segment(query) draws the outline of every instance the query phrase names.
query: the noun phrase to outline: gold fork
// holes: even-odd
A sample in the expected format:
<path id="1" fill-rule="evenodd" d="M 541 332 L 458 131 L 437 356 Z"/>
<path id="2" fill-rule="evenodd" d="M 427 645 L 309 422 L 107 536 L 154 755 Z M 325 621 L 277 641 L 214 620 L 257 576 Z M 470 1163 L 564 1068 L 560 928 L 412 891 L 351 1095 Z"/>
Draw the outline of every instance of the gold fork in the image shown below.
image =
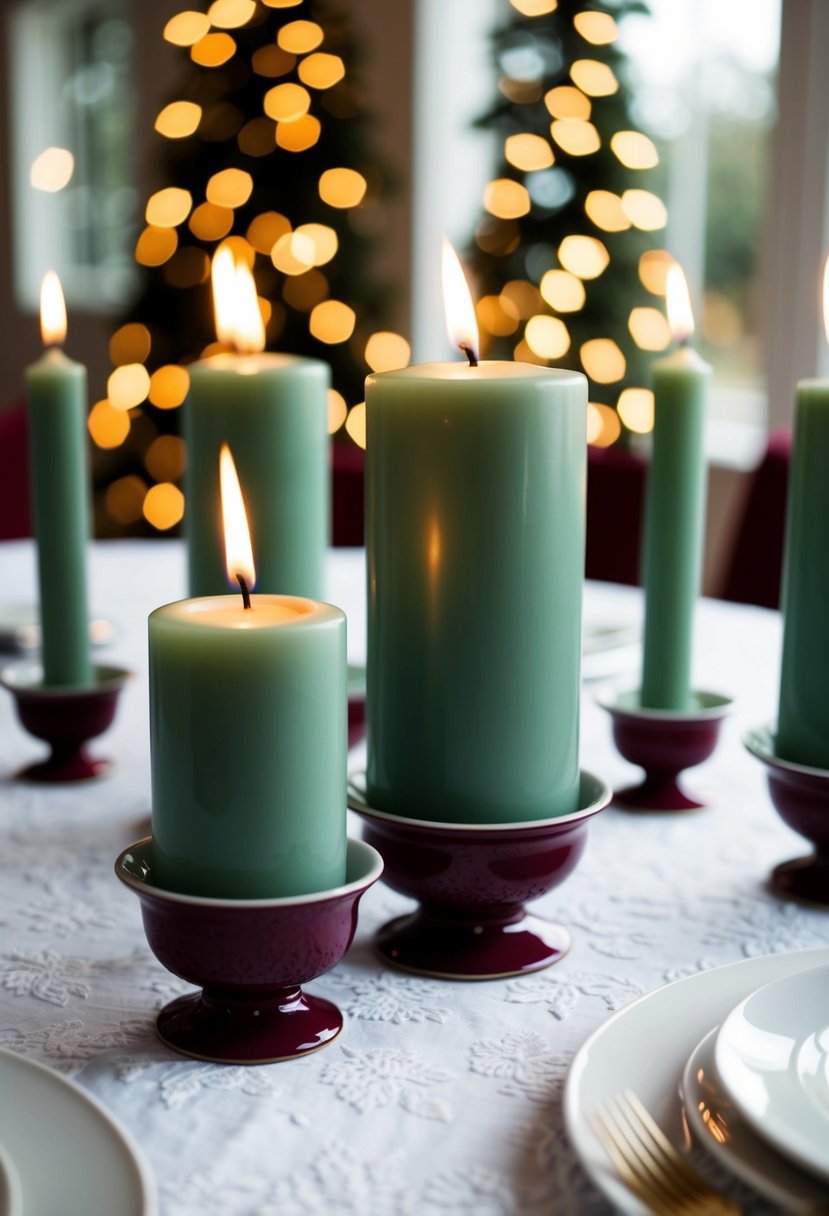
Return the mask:
<path id="1" fill-rule="evenodd" d="M 714 1190 L 698 1173 L 691 1168 L 670 1142 L 632 1091 L 626 1090 L 595 1110 L 590 1116 L 591 1126 L 623 1181 L 634 1194 L 659 1216 L 739 1216 L 741 1207 Z"/>

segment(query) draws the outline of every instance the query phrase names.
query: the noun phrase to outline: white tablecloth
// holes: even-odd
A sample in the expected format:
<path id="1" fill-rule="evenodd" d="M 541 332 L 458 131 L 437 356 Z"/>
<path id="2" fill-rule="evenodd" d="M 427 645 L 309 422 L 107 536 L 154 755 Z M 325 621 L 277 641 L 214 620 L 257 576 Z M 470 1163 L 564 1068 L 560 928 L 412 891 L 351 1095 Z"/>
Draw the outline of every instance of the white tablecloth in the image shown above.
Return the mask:
<path id="1" fill-rule="evenodd" d="M 581 1171 L 562 1129 L 560 1093 L 572 1053 L 611 1011 L 671 979 L 744 957 L 829 943 L 829 915 L 776 900 L 763 887 L 770 865 L 805 848 L 770 808 L 762 768 L 741 749 L 743 729 L 773 718 L 777 690 L 780 623 L 775 613 L 705 600 L 699 607 L 694 683 L 739 698 L 714 758 L 692 776 L 714 798 L 712 809 L 685 817 L 636 817 L 608 809 L 591 824 L 587 853 L 573 877 L 534 907 L 572 928 L 574 949 L 559 965 L 533 976 L 475 985 L 428 981 L 385 970 L 372 953 L 372 932 L 408 904 L 380 884 L 364 898 L 356 940 L 345 962 L 309 988 L 338 1002 L 348 1016 L 344 1033 L 331 1047 L 298 1062 L 246 1069 L 189 1062 L 162 1047 L 152 1031 L 157 1008 L 187 988 L 161 968 L 146 947 L 136 899 L 113 878 L 112 863 L 121 848 L 147 831 L 149 784 L 145 620 L 149 609 L 184 594 L 184 554 L 178 543 L 128 542 L 95 545 L 91 570 L 93 608 L 118 626 L 108 657 L 135 670 L 112 730 L 95 748 L 118 759 L 115 774 L 99 783 L 54 789 L 11 781 L 11 774 L 41 751 L 16 723 L 10 697 L 0 697 L 0 1044 L 74 1076 L 123 1121 L 142 1145 L 157 1176 L 163 1216 L 289 1216 L 355 1212 L 363 1216 L 604 1213 L 608 1207 Z M 329 597 L 349 611 L 350 656 L 364 656 L 364 604 L 361 555 L 338 551 L 331 558 Z M 612 749 L 609 721 L 585 687 L 581 763 L 615 784 L 636 774 Z M 34 599 L 34 558 L 30 544 L 0 545 L 0 604 Z M 642 607 L 638 591 L 593 584 L 586 591 L 587 621 L 637 621 Z"/>

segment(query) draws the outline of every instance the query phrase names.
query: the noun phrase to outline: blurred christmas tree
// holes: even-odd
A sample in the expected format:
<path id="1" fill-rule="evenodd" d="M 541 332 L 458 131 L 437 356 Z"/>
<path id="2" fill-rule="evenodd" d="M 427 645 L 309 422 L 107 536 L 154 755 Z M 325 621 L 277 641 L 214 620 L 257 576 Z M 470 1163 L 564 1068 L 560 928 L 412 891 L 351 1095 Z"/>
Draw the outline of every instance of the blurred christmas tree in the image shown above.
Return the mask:
<path id="1" fill-rule="evenodd" d="M 618 46 L 619 20 L 631 13 L 648 13 L 641 0 L 510 0 L 514 12 L 493 37 L 500 98 L 477 124 L 498 134 L 501 156 L 495 179 L 488 184 L 470 258 L 479 296 L 478 314 L 484 355 L 582 369 L 589 377 L 591 409 L 587 427 L 592 441 L 607 446 L 626 428 L 646 432 L 652 424 L 652 396 L 647 387 L 650 352 L 663 350 L 671 340 L 661 301 L 670 255 L 652 247 L 649 234 L 666 226 L 666 208 L 649 187 L 659 154 L 648 136 L 636 130 L 631 115 L 632 93 L 625 79 L 625 55 Z"/>
<path id="2" fill-rule="evenodd" d="M 210 288 L 211 259 L 219 247 L 228 246 L 254 270 L 269 348 L 323 359 L 332 366 L 331 428 L 360 432 L 360 411 L 346 417 L 361 400 L 367 371 L 406 365 L 410 350 L 403 336 L 376 330 L 386 307 L 386 292 L 372 277 L 370 266 L 377 212 L 390 182 L 370 147 L 370 122 L 361 99 L 356 46 L 347 20 L 323 0 L 215 0 L 205 12 L 181 11 L 166 24 L 163 38 L 189 61 L 179 89 L 157 116 L 162 187 L 149 198 L 134 257 L 144 271 L 141 296 L 111 341 L 112 372 L 105 401 L 96 404 L 89 419 L 92 438 L 110 456 L 99 462 L 98 523 L 100 532 L 167 530 L 180 521 L 185 504 L 178 486 L 186 459 L 175 413 L 189 387 L 186 363 L 224 348 L 216 342 Z"/>

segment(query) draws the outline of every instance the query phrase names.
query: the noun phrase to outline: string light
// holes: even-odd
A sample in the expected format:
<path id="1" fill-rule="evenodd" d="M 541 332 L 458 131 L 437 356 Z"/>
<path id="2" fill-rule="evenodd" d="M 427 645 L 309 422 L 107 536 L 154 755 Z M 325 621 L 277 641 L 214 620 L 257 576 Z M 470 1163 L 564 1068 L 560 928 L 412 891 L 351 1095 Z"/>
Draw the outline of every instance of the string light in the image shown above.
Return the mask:
<path id="1" fill-rule="evenodd" d="M 187 47 L 197 42 L 207 34 L 211 24 L 210 19 L 205 13 L 194 11 L 183 11 L 171 18 L 164 27 L 163 36 L 166 41 L 181 47 Z"/>
<path id="2" fill-rule="evenodd" d="M 543 298 L 556 312 L 579 312 L 584 306 L 586 294 L 582 280 L 567 271 L 554 269 L 545 273 L 541 279 L 540 291 Z"/>
<path id="3" fill-rule="evenodd" d="M 644 170 L 656 167 L 659 162 L 658 154 L 655 146 L 648 136 L 640 132 L 628 130 L 615 133 L 611 138 L 610 145 L 612 150 L 622 164 L 629 169 Z"/>
<path id="4" fill-rule="evenodd" d="M 196 103 L 184 100 L 180 100 L 169 104 L 161 110 L 155 121 L 154 127 L 157 132 L 170 139 L 182 139 L 194 134 L 198 127 L 202 117 L 202 107 Z"/>
<path id="5" fill-rule="evenodd" d="M 545 359 L 557 359 L 566 354 L 570 346 L 570 336 L 567 327 L 560 319 L 544 314 L 538 314 L 528 319 L 525 329 L 525 341 L 533 353 Z"/>
<path id="6" fill-rule="evenodd" d="M 618 38 L 618 27 L 614 18 L 610 14 L 597 11 L 586 10 L 575 15 L 573 19 L 574 27 L 584 40 L 594 45 L 609 45 Z"/>
<path id="7" fill-rule="evenodd" d="M 485 189 L 483 202 L 486 210 L 496 217 L 504 219 L 514 219 L 529 213 L 531 206 L 529 194 L 525 186 L 511 179 L 501 178 L 488 183 Z"/>
<path id="8" fill-rule="evenodd" d="M 589 99 L 580 89 L 569 86 L 557 86 L 546 94 L 544 99 L 546 108 L 553 117 L 559 119 L 573 118 L 587 120 L 591 117 L 592 105 Z"/>
<path id="9" fill-rule="evenodd" d="M 558 257 L 562 266 L 580 279 L 591 280 L 600 276 L 606 268 L 610 260 L 606 246 L 596 238 L 574 234 L 564 238 L 558 249 Z"/>
<path id="10" fill-rule="evenodd" d="M 229 35 L 225 33 L 212 33 L 207 35 L 194 44 L 191 49 L 191 58 L 197 65 L 211 68 L 221 66 L 230 60 L 235 53 L 237 48 L 235 40 Z"/>
<path id="11" fill-rule="evenodd" d="M 629 313 L 628 327 L 633 339 L 641 349 L 654 352 L 666 349 L 670 343 L 671 337 L 670 327 L 664 313 L 658 309 L 650 307 L 636 307 Z"/>
<path id="12" fill-rule="evenodd" d="M 331 435 L 335 434 L 342 426 L 346 419 L 348 411 L 347 403 L 341 393 L 332 388 L 328 390 L 328 433 Z"/>
<path id="13" fill-rule="evenodd" d="M 365 402 L 361 402 L 352 407 L 348 414 L 345 424 L 347 432 L 355 443 L 361 448 L 366 449 L 366 413 Z"/>
<path id="14" fill-rule="evenodd" d="M 589 402 L 587 412 L 587 440 L 590 445 L 602 448 L 612 446 L 621 435 L 621 425 L 617 412 L 605 404 Z"/>
<path id="15" fill-rule="evenodd" d="M 551 126 L 551 134 L 554 141 L 562 150 L 572 156 L 585 156 L 596 152 L 601 147 L 601 140 L 597 129 L 591 122 L 577 118 L 553 119 Z"/>
<path id="16" fill-rule="evenodd" d="M 585 372 L 590 379 L 601 384 L 616 383 L 624 377 L 626 370 L 626 361 L 623 353 L 616 342 L 609 338 L 590 339 L 581 345 L 579 355 Z"/>
<path id="17" fill-rule="evenodd" d="M 71 180 L 74 170 L 74 157 L 71 151 L 58 147 L 48 147 L 36 158 L 31 167 L 30 174 L 30 183 L 34 188 L 47 193 L 56 193 L 63 189 Z"/>
<path id="18" fill-rule="evenodd" d="M 617 402 L 617 411 L 625 425 L 631 431 L 644 434 L 649 432 L 653 429 L 654 419 L 654 393 L 646 388 L 629 388 L 622 391 Z"/>
<path id="19" fill-rule="evenodd" d="M 283 50 L 295 54 L 305 54 L 314 50 L 322 43 L 324 36 L 322 28 L 316 23 L 305 20 L 298 20 L 282 26 L 277 35 L 277 43 Z"/>
<path id="20" fill-rule="evenodd" d="M 553 151 L 546 139 L 531 133 L 522 133 L 506 137 L 504 151 L 505 159 L 515 167 L 524 172 L 531 172 L 547 168 L 554 163 Z"/>

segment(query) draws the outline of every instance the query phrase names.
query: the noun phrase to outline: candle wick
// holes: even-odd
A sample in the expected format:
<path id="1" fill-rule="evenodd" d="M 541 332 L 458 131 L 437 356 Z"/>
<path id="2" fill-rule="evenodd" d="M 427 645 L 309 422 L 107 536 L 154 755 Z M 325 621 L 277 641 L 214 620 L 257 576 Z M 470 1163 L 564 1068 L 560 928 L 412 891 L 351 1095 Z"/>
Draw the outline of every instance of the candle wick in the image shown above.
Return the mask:
<path id="1" fill-rule="evenodd" d="M 460 343 L 459 347 L 466 357 L 467 357 L 470 367 L 478 367 L 478 360 L 474 351 L 470 344 Z"/>
<path id="2" fill-rule="evenodd" d="M 237 573 L 235 576 L 240 588 L 243 599 L 243 606 L 244 610 L 251 610 L 251 598 L 249 589 L 243 576 Z"/>

